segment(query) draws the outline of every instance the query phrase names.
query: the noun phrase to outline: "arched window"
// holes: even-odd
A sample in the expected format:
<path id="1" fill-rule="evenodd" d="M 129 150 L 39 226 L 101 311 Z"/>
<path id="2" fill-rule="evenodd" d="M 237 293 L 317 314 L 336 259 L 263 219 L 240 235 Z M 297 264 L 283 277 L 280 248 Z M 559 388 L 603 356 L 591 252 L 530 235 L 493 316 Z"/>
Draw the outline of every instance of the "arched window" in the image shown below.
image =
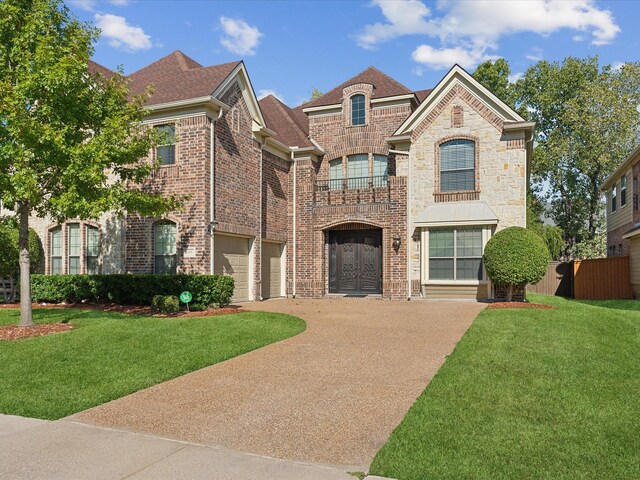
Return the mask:
<path id="1" fill-rule="evenodd" d="M 176 224 L 169 221 L 163 221 L 155 224 L 154 229 L 154 253 L 155 257 L 154 266 L 154 273 L 159 274 L 176 274 Z"/>
<path id="2" fill-rule="evenodd" d="M 352 125 L 356 126 L 365 124 L 365 96 L 360 94 L 351 97 L 351 113 Z"/>
<path id="3" fill-rule="evenodd" d="M 457 139 L 440 144 L 440 192 L 449 192 L 472 191 L 476 190 L 475 179 L 475 142 L 471 140 L 461 139 Z"/>

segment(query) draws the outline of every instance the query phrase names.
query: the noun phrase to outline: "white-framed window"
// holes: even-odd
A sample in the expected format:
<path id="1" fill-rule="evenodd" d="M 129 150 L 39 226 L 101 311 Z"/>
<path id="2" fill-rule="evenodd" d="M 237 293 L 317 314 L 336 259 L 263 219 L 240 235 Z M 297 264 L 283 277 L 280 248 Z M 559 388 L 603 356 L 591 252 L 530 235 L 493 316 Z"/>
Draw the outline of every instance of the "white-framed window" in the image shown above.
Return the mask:
<path id="1" fill-rule="evenodd" d="M 347 156 L 347 167 L 348 189 L 367 188 L 369 183 L 369 169 L 368 154 L 357 154 Z"/>
<path id="2" fill-rule="evenodd" d="M 99 239 L 100 241 L 99 229 L 93 226 L 87 225 L 86 228 L 86 274 L 99 274 L 99 254 L 100 246 Z"/>
<path id="3" fill-rule="evenodd" d="M 617 187 L 615 184 L 611 189 L 610 197 L 611 199 L 611 210 L 612 212 L 616 212 L 617 208 Z"/>
<path id="4" fill-rule="evenodd" d="M 365 104 L 365 96 L 361 94 L 358 94 L 351 97 L 351 124 L 354 126 L 364 125 L 366 121 Z"/>
<path id="5" fill-rule="evenodd" d="M 623 207 L 626 205 L 626 175 L 625 175 L 621 178 L 620 185 L 620 206 Z"/>
<path id="6" fill-rule="evenodd" d="M 342 158 L 337 158 L 329 162 L 329 190 L 341 190 L 343 181 L 343 165 Z"/>
<path id="7" fill-rule="evenodd" d="M 50 243 L 51 247 L 50 250 L 51 254 L 50 259 L 50 274 L 62 274 L 62 235 L 62 227 L 56 227 L 50 231 Z"/>
<path id="8" fill-rule="evenodd" d="M 483 252 L 483 231 L 481 227 L 465 227 L 463 228 L 435 228 L 429 230 L 429 280 L 483 280 L 482 256 Z"/>
<path id="9" fill-rule="evenodd" d="M 375 154 L 373 160 L 373 187 L 383 187 L 387 185 L 388 179 L 388 160 L 387 156 Z"/>
<path id="10" fill-rule="evenodd" d="M 164 137 L 160 140 L 160 144 L 156 146 L 156 158 L 160 165 L 171 165 L 175 164 L 176 141 L 175 130 L 175 124 L 168 124 L 166 125 L 160 125 L 155 127 L 157 131 Z"/>
<path id="11" fill-rule="evenodd" d="M 476 189 L 475 180 L 475 141 L 464 139 L 457 139 L 440 144 L 440 192 L 450 192 L 473 191 Z"/>
<path id="12" fill-rule="evenodd" d="M 177 269 L 176 258 L 176 233 L 177 229 L 175 223 L 168 221 L 162 221 L 155 224 L 154 229 L 154 273 L 159 274 L 175 274 Z"/>
<path id="13" fill-rule="evenodd" d="M 68 257 L 68 274 L 81 274 L 80 257 L 81 246 L 80 231 L 80 224 L 68 224 L 68 239 L 67 243 Z"/>

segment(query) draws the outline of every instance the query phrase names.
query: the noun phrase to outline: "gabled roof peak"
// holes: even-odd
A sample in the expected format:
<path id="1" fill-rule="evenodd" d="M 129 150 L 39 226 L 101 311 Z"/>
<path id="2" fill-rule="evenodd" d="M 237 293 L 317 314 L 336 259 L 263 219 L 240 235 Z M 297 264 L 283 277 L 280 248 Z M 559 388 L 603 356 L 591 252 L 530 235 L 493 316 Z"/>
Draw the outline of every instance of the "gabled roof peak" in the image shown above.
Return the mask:
<path id="1" fill-rule="evenodd" d="M 380 98 L 413 93 L 412 91 L 375 67 L 369 66 L 364 70 L 320 97 L 313 101 L 305 104 L 305 108 L 310 107 L 329 105 L 340 103 L 343 95 L 343 90 L 348 86 L 361 83 L 370 84 L 374 86 L 374 90 L 372 98 Z"/>

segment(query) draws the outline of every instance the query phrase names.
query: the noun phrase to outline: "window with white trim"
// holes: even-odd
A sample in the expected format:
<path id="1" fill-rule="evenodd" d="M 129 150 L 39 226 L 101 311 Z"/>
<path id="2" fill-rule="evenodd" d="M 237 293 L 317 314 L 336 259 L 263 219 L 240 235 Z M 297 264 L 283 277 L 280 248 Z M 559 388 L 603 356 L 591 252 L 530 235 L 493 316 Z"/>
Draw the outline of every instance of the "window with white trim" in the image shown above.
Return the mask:
<path id="1" fill-rule="evenodd" d="M 623 207 L 626 205 L 626 175 L 625 175 L 621 178 L 620 185 L 620 206 Z"/>
<path id="2" fill-rule="evenodd" d="M 343 165 L 342 158 L 337 158 L 329 162 L 329 190 L 342 190 L 343 170 Z"/>
<path id="3" fill-rule="evenodd" d="M 348 187 L 349 189 L 368 188 L 369 178 L 368 180 L 369 172 L 368 154 L 357 154 L 347 156 L 347 169 Z"/>
<path id="4" fill-rule="evenodd" d="M 482 266 L 483 240 L 482 228 L 457 228 L 453 229 L 438 228 L 429 230 L 429 280 L 483 280 Z"/>
<path id="5" fill-rule="evenodd" d="M 51 230 L 50 233 L 51 256 L 50 257 L 50 274 L 62 274 L 62 227 L 58 227 Z"/>
<path id="6" fill-rule="evenodd" d="M 68 255 L 68 274 L 81 274 L 80 257 L 81 240 L 80 237 L 80 224 L 68 224 L 68 239 L 67 243 Z"/>
<path id="7" fill-rule="evenodd" d="M 99 274 L 99 229 L 93 226 L 87 225 L 86 228 L 86 274 Z"/>
<path id="8" fill-rule="evenodd" d="M 611 210 L 612 212 L 616 212 L 617 208 L 617 188 L 615 184 L 611 189 L 610 197 L 611 199 Z"/>
<path id="9" fill-rule="evenodd" d="M 473 191 L 476 189 L 475 180 L 475 142 L 471 140 L 461 139 L 457 139 L 440 144 L 440 192 L 450 192 Z"/>
<path id="10" fill-rule="evenodd" d="M 383 187 L 387 185 L 388 179 L 388 160 L 387 156 L 375 154 L 373 160 L 373 187 Z"/>
<path id="11" fill-rule="evenodd" d="M 154 253 L 155 257 L 154 266 L 154 273 L 159 274 L 176 274 L 176 224 L 169 221 L 155 223 L 154 230 Z"/>
<path id="12" fill-rule="evenodd" d="M 162 138 L 156 148 L 156 158 L 160 165 L 171 165 L 175 164 L 175 152 L 176 148 L 175 141 L 175 125 L 170 124 L 168 125 L 164 125 L 156 126 L 155 128 L 160 134 Z"/>
<path id="13" fill-rule="evenodd" d="M 351 124 L 354 126 L 364 125 L 366 120 L 365 111 L 365 96 L 360 94 L 351 97 Z"/>

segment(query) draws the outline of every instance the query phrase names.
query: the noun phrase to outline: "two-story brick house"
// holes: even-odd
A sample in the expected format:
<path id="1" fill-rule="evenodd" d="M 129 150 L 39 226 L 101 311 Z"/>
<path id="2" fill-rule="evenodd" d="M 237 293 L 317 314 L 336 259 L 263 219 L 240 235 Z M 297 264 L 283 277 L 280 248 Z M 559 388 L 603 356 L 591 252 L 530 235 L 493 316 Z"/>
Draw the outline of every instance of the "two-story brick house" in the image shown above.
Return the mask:
<path id="1" fill-rule="evenodd" d="M 257 100 L 243 62 L 204 67 L 177 51 L 129 76 L 133 93 L 154 85 L 147 124 L 170 133 L 176 139 L 157 147 L 150 156 L 161 163 L 149 183 L 163 191 L 191 195 L 182 210 L 160 218 L 106 215 L 97 222 L 70 221 L 60 226 L 41 220 L 37 225 L 46 249 L 47 273 L 166 273 L 170 272 L 232 274 L 236 282 L 235 300 L 242 301 L 280 296 L 319 297 L 330 295 L 378 295 L 388 298 L 484 298 L 492 294 L 481 261 L 484 246 L 494 231 L 513 225 L 525 226 L 526 195 L 533 123 L 528 123 L 456 65 L 432 90 L 412 91 L 375 68 L 369 68 L 315 100 L 292 109 L 272 96 Z M 89 70 L 109 75 L 105 68 L 93 64 Z"/>

